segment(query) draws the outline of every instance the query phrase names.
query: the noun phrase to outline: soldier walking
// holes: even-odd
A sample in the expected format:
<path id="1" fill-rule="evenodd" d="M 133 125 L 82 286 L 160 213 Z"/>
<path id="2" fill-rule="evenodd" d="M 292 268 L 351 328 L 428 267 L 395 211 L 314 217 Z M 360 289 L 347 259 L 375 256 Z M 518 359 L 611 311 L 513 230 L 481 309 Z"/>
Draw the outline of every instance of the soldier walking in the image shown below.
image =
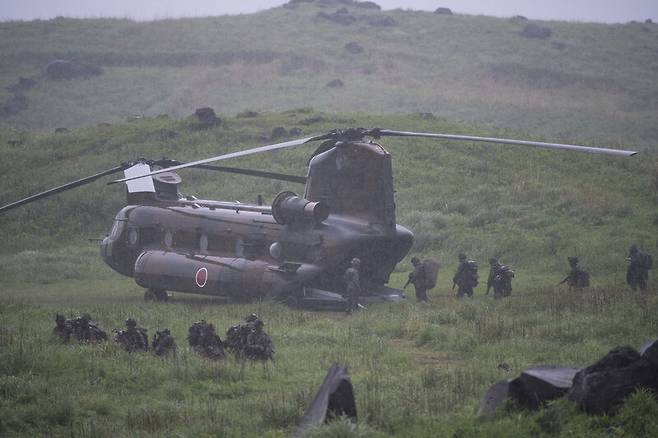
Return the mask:
<path id="1" fill-rule="evenodd" d="M 345 284 L 345 289 L 347 294 L 348 304 L 346 311 L 349 314 L 358 309 L 358 300 L 360 293 L 360 278 L 359 273 L 360 259 L 355 257 L 351 260 L 349 268 L 345 272 L 343 277 Z"/>
<path id="2" fill-rule="evenodd" d="M 568 257 L 568 261 L 571 269 L 569 273 L 559 284 L 563 284 L 566 282 L 569 288 L 581 289 L 589 286 L 589 273 L 578 266 L 579 261 L 578 257 Z"/>
<path id="3" fill-rule="evenodd" d="M 515 273 L 509 266 L 503 265 L 495 258 L 489 258 L 490 267 L 489 276 L 488 275 L 486 295 L 487 295 L 492 287 L 494 291 L 494 298 L 498 299 L 503 297 L 510 296 L 512 291 L 512 279 L 515 275 Z"/>
<path id="4" fill-rule="evenodd" d="M 640 289 L 640 291 L 645 291 L 647 286 L 648 276 L 648 272 L 652 267 L 652 256 L 639 250 L 636 245 L 632 245 L 629 250 L 629 254 L 626 260 L 628 263 L 627 273 L 626 278 L 628 283 L 633 291 Z"/>
<path id="5" fill-rule="evenodd" d="M 260 360 L 262 361 L 273 360 L 274 351 L 272 341 L 268 334 L 263 331 L 264 324 L 262 320 L 258 319 L 254 323 L 253 330 L 248 337 L 245 352 L 248 359 L 255 360 Z"/>
<path id="6" fill-rule="evenodd" d="M 165 329 L 160 331 L 156 331 L 152 343 L 152 352 L 157 356 L 164 356 L 173 353 L 175 356 L 177 347 L 174 339 L 169 329 Z"/>
<path id="7" fill-rule="evenodd" d="M 464 253 L 458 255 L 459 265 L 457 271 L 453 278 L 453 291 L 456 284 L 458 287 L 457 297 L 462 298 L 466 295 L 471 298 L 473 297 L 473 289 L 478 285 L 477 262 L 468 259 Z"/>
<path id="8" fill-rule="evenodd" d="M 427 270 L 424 263 L 423 263 L 416 257 L 412 257 L 411 262 L 415 270 L 409 273 L 408 281 L 403 288 L 404 290 L 411 282 L 414 286 L 417 301 L 421 301 L 425 302 L 429 301 L 427 294 L 427 276 Z"/>

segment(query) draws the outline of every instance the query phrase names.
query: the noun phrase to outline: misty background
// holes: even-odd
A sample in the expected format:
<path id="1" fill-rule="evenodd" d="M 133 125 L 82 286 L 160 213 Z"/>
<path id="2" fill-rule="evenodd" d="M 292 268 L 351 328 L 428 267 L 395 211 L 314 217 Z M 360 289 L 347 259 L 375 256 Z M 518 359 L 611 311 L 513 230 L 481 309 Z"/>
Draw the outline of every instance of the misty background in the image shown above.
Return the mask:
<path id="1" fill-rule="evenodd" d="M 201 0 L 115 0 L 111 1 L 85 0 L 1 0 L 0 5 L 0 20 L 19 20 L 50 19 L 58 16 L 88 18 L 103 17 L 131 18 L 138 20 L 148 20 L 187 17 L 251 13 L 283 5 L 287 1 L 277 0 L 255 0 L 233 1 Z M 562 0 L 540 1 L 516 0 L 379 0 L 375 2 L 385 9 L 408 9 L 432 11 L 439 7 L 450 7 L 455 13 L 497 16 L 503 17 L 521 15 L 534 19 L 602 22 L 612 23 L 635 20 L 658 19 L 658 0 Z"/>

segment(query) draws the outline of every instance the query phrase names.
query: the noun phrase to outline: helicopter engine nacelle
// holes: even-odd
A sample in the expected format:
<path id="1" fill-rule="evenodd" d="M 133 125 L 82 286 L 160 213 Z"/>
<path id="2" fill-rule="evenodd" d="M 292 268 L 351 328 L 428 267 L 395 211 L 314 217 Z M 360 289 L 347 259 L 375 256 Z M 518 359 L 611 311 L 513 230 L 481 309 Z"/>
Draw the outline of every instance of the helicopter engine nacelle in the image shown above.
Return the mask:
<path id="1" fill-rule="evenodd" d="M 313 221 L 319 224 L 328 218 L 330 210 L 327 204 L 323 201 L 313 202 L 299 196 L 293 192 L 289 191 L 285 191 L 278 194 L 275 198 L 272 204 L 272 214 L 277 223 L 284 225 L 287 224 Z"/>

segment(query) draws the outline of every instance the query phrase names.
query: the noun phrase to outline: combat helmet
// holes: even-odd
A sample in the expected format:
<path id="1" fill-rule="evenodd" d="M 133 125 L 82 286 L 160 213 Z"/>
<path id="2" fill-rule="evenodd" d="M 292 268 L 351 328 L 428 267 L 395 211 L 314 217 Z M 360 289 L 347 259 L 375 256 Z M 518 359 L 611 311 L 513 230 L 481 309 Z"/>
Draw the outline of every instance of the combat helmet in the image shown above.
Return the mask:
<path id="1" fill-rule="evenodd" d="M 135 320 L 132 318 L 127 318 L 125 321 L 125 325 L 129 328 L 133 328 L 137 325 Z"/>
<path id="2" fill-rule="evenodd" d="M 458 256 L 458 260 L 463 261 L 465 261 L 467 258 L 465 254 L 464 253 L 460 253 Z"/>
<path id="3" fill-rule="evenodd" d="M 411 258 L 411 261 L 412 265 L 416 266 L 416 265 L 420 263 L 420 261 L 417 256 L 416 258 L 415 256 Z"/>
<path id="4" fill-rule="evenodd" d="M 361 262 L 359 258 L 355 257 L 351 260 L 350 264 L 355 267 L 357 267 L 359 266 Z"/>
<path id="5" fill-rule="evenodd" d="M 246 317 L 245 320 L 248 323 L 252 323 L 259 320 L 259 318 L 257 314 L 256 313 L 252 313 Z"/>

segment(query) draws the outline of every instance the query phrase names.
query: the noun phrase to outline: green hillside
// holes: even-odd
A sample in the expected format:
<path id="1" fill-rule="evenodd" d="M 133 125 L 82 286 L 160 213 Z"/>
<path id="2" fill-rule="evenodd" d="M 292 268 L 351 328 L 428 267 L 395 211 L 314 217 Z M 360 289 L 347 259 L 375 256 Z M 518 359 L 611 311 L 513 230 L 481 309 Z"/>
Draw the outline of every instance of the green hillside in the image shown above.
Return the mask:
<path id="1" fill-rule="evenodd" d="M 56 19 L 45 21 L 0 23 L 0 102 L 13 99 L 8 89 L 21 76 L 37 79 L 37 85 L 24 93 L 29 109 L 1 117 L 0 125 L 22 128 L 50 129 L 120 121 L 133 114 L 185 116 L 202 106 L 210 106 L 223 115 L 233 115 L 246 109 L 272 111 L 303 107 L 332 112 L 404 113 L 429 112 L 450 120 L 500 127 L 552 138 L 594 142 L 607 145 L 631 144 L 644 148 L 655 148 L 658 96 L 658 25 L 642 24 L 613 25 L 561 22 L 540 22 L 553 31 L 548 39 L 528 38 L 519 35 L 529 21 L 478 16 L 446 16 L 427 12 L 396 10 L 383 12 L 350 4 L 347 14 L 355 20 L 350 24 L 340 24 L 327 18 L 343 7 L 345 2 L 316 1 L 299 3 L 248 15 L 140 22 L 121 19 Z M 45 78 L 45 65 L 56 59 L 76 59 L 103 67 L 103 76 L 59 82 Z M 364 51 L 352 55 L 345 46 L 354 41 Z M 332 88 L 326 85 L 339 78 L 344 87 Z"/>

